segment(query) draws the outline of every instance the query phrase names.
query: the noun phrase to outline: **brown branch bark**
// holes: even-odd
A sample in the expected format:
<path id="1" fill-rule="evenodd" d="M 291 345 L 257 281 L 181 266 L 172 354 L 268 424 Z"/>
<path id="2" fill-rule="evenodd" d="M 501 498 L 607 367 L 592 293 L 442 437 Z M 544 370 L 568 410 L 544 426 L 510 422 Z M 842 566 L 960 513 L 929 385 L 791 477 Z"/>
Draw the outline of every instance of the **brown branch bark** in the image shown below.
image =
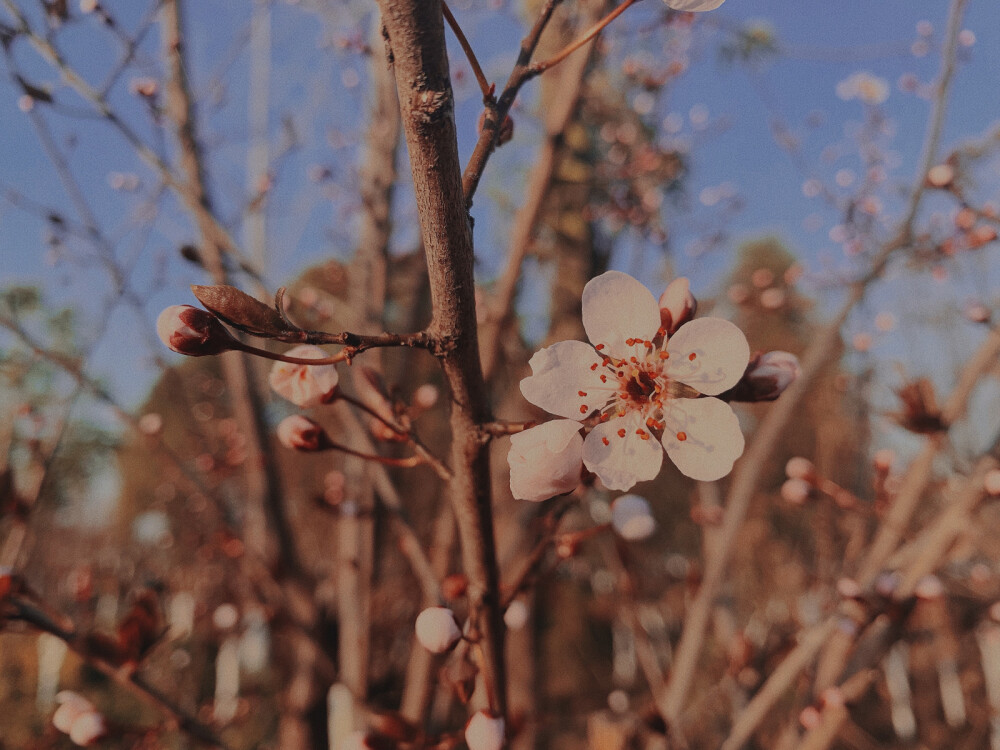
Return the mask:
<path id="1" fill-rule="evenodd" d="M 489 480 L 489 454 L 479 435 L 478 424 L 492 420 L 479 358 L 474 298 L 472 233 L 462 185 L 454 118 L 454 102 L 445 50 L 442 10 L 438 1 L 379 0 L 392 57 L 428 268 L 433 310 L 429 333 L 451 344 L 440 358 L 453 401 L 450 422 L 452 433 L 451 462 L 453 477 L 448 489 L 461 537 L 463 565 L 468 578 L 473 630 L 479 634 L 483 661 L 481 666 L 491 709 L 502 716 L 506 708 L 505 666 L 503 660 L 503 623 L 498 600 L 498 581 Z"/>

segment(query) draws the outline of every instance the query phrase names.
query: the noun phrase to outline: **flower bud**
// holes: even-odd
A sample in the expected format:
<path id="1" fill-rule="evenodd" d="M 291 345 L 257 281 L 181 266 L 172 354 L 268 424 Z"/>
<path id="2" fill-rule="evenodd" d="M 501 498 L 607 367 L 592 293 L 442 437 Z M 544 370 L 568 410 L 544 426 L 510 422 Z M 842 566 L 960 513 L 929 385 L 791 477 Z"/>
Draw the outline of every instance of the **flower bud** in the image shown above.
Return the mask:
<path id="1" fill-rule="evenodd" d="M 320 449 L 324 441 L 325 434 L 321 425 L 302 415 L 293 415 L 286 418 L 278 425 L 277 434 L 280 443 L 287 448 L 307 452 L 313 452 Z"/>
<path id="2" fill-rule="evenodd" d="M 1000 469 L 992 469 L 987 472 L 984 477 L 983 483 L 985 491 L 992 496 L 1000 496 Z"/>
<path id="3" fill-rule="evenodd" d="M 571 420 L 560 419 L 551 421 L 511 436 L 508 458 L 510 469 L 510 487 L 514 498 L 533 501 L 541 501 L 556 495 L 572 491 L 579 485 L 582 466 L 583 437 L 579 434 L 580 424 Z"/>
<path id="4" fill-rule="evenodd" d="M 941 189 L 950 187 L 955 177 L 955 169 L 949 164 L 943 163 L 930 168 L 927 174 L 927 182 L 930 186 Z"/>
<path id="5" fill-rule="evenodd" d="M 430 607 L 423 610 L 416 619 L 415 628 L 417 640 L 431 653 L 440 654 L 449 650 L 461 639 L 461 632 L 456 621 L 454 614 L 451 610 L 443 607 Z"/>
<path id="6" fill-rule="evenodd" d="M 809 497 L 812 489 L 810 484 L 802 479 L 793 478 L 785 481 L 781 488 L 781 497 L 787 502 L 793 505 L 802 505 Z"/>
<path id="7" fill-rule="evenodd" d="M 690 281 L 684 277 L 679 277 L 671 282 L 660 296 L 658 304 L 660 309 L 661 325 L 667 332 L 668 336 L 673 334 L 685 323 L 692 319 L 697 309 L 697 301 L 690 290 Z"/>
<path id="8" fill-rule="evenodd" d="M 873 455 L 873 464 L 877 471 L 883 474 L 887 474 L 891 469 L 895 461 L 895 452 L 891 449 L 881 449 Z"/>
<path id="9" fill-rule="evenodd" d="M 793 383 L 802 372 L 796 355 L 782 351 L 772 351 L 753 357 L 740 381 L 735 386 L 720 397 L 727 401 L 758 402 L 773 401 L 779 397 L 787 387 Z"/>
<path id="10" fill-rule="evenodd" d="M 656 522 L 651 512 L 648 502 L 643 498 L 634 494 L 626 494 L 615 499 L 611 507 L 612 525 L 615 531 L 624 539 L 631 541 L 638 541 L 646 539 L 656 531 Z"/>
<path id="11" fill-rule="evenodd" d="M 336 368 L 333 364 L 311 365 L 296 364 L 278 361 L 273 367 L 269 377 L 271 388 L 278 394 L 302 408 L 309 408 L 331 401 L 336 391 L 339 379 Z M 328 356 L 320 347 L 309 345 L 299 345 L 286 352 L 285 356 L 303 359 L 322 359 Z"/>
<path id="12" fill-rule="evenodd" d="M 234 348 L 236 340 L 216 317 L 207 311 L 188 305 L 174 305 L 163 310 L 157 320 L 157 332 L 164 344 L 173 351 L 190 356 L 215 355 Z"/>
<path id="13" fill-rule="evenodd" d="M 522 629 L 527 623 L 529 616 L 529 611 L 527 606 L 522 600 L 518 599 L 510 603 L 504 615 L 504 622 L 507 628 L 512 631 L 517 631 Z"/>
<path id="14" fill-rule="evenodd" d="M 465 737 L 469 750 L 501 750 L 504 744 L 505 732 L 504 719 L 494 716 L 482 710 L 475 713 L 466 726 Z"/>
<path id="15" fill-rule="evenodd" d="M 786 464 L 785 471 L 787 478 L 804 480 L 811 483 L 815 480 L 815 467 L 812 461 L 803 457 L 792 457 Z"/>
<path id="16" fill-rule="evenodd" d="M 424 410 L 432 408 L 438 401 L 440 391 L 436 385 L 425 383 L 417 388 L 414 392 L 412 401 L 414 406 Z"/>
<path id="17" fill-rule="evenodd" d="M 68 734 L 71 741 L 80 746 L 89 746 L 106 735 L 107 731 L 107 726 L 103 715 L 95 711 L 83 714 L 74 721 Z"/>
<path id="18" fill-rule="evenodd" d="M 514 121 L 508 113 L 498 129 L 496 140 L 497 147 L 501 146 L 512 140 L 514 132 Z M 485 126 L 487 113 L 485 109 L 481 114 L 477 124 L 477 132 L 481 134 Z"/>

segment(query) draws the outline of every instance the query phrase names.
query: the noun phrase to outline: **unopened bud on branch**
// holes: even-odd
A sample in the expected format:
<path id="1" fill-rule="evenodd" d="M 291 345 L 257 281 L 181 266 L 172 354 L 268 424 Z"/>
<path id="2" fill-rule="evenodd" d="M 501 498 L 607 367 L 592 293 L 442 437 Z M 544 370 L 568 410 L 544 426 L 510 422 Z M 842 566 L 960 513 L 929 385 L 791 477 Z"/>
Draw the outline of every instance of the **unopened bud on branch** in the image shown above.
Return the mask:
<path id="1" fill-rule="evenodd" d="M 302 408 L 308 408 L 331 402 L 335 394 L 339 380 L 336 368 L 333 364 L 306 365 L 286 362 L 276 362 L 270 373 L 269 382 L 273 391 Z M 323 359 L 328 356 L 321 348 L 311 345 L 299 345 L 285 352 L 286 356 L 301 359 Z"/>
<path id="2" fill-rule="evenodd" d="M 796 355 L 783 351 L 773 351 L 754 356 L 740 381 L 729 391 L 719 397 L 724 400 L 746 402 L 764 402 L 776 400 L 801 374 L 801 367 Z"/>
<path id="3" fill-rule="evenodd" d="M 504 744 L 505 729 L 504 720 L 481 710 L 474 714 L 466 726 L 465 737 L 469 750 L 501 750 Z"/>
<path id="4" fill-rule="evenodd" d="M 461 638 L 461 633 L 453 612 L 449 608 L 439 607 L 430 607 L 423 610 L 416 619 L 415 629 L 417 640 L 429 651 L 436 654 L 444 653 L 452 648 Z"/>
<path id="5" fill-rule="evenodd" d="M 319 451 L 328 440 L 323 427 L 314 421 L 302 415 L 293 415 L 286 418 L 278 425 L 277 434 L 280 443 L 287 448 L 307 452 Z"/>
<path id="6" fill-rule="evenodd" d="M 157 332 L 164 344 L 173 351 L 190 356 L 215 355 L 234 348 L 237 342 L 221 322 L 211 313 L 189 305 L 174 305 L 163 310 L 157 320 Z"/>
<path id="7" fill-rule="evenodd" d="M 660 310 L 661 324 L 668 336 L 674 334 L 680 326 L 692 319 L 697 311 L 697 300 L 691 292 L 689 279 L 680 276 L 672 281 L 661 295 L 658 302 Z"/>

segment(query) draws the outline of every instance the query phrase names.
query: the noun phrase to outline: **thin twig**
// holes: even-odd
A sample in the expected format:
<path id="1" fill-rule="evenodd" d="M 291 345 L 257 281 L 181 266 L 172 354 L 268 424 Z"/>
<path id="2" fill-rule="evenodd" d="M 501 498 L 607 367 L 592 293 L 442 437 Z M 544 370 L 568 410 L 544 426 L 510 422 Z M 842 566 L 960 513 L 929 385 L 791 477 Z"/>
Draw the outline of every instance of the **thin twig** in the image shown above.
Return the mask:
<path id="1" fill-rule="evenodd" d="M 450 26 L 466 55 L 480 88 L 485 102 L 493 100 L 493 87 L 488 81 L 470 43 L 446 2 L 442 0 L 442 9 L 444 17 Z"/>

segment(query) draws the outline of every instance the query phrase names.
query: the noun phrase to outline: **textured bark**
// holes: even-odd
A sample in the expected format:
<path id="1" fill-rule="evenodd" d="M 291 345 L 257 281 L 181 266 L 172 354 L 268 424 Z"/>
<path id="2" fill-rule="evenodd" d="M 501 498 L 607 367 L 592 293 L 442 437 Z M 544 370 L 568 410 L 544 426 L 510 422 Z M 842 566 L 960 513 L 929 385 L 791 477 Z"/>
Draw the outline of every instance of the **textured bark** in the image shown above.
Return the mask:
<path id="1" fill-rule="evenodd" d="M 450 423 L 452 431 L 451 464 L 454 474 L 448 489 L 460 533 L 463 565 L 470 582 L 469 593 L 474 629 L 480 637 L 483 674 L 492 710 L 504 714 L 506 706 L 503 652 L 503 625 L 498 603 L 498 578 L 493 533 L 488 454 L 477 425 L 491 419 L 479 357 L 476 322 L 471 222 L 466 211 L 457 148 L 453 94 L 450 83 L 441 6 L 436 0 L 381 0 L 380 4 L 393 63 L 427 262 L 433 311 L 428 332 L 442 342 L 440 357 L 453 402 Z"/>

